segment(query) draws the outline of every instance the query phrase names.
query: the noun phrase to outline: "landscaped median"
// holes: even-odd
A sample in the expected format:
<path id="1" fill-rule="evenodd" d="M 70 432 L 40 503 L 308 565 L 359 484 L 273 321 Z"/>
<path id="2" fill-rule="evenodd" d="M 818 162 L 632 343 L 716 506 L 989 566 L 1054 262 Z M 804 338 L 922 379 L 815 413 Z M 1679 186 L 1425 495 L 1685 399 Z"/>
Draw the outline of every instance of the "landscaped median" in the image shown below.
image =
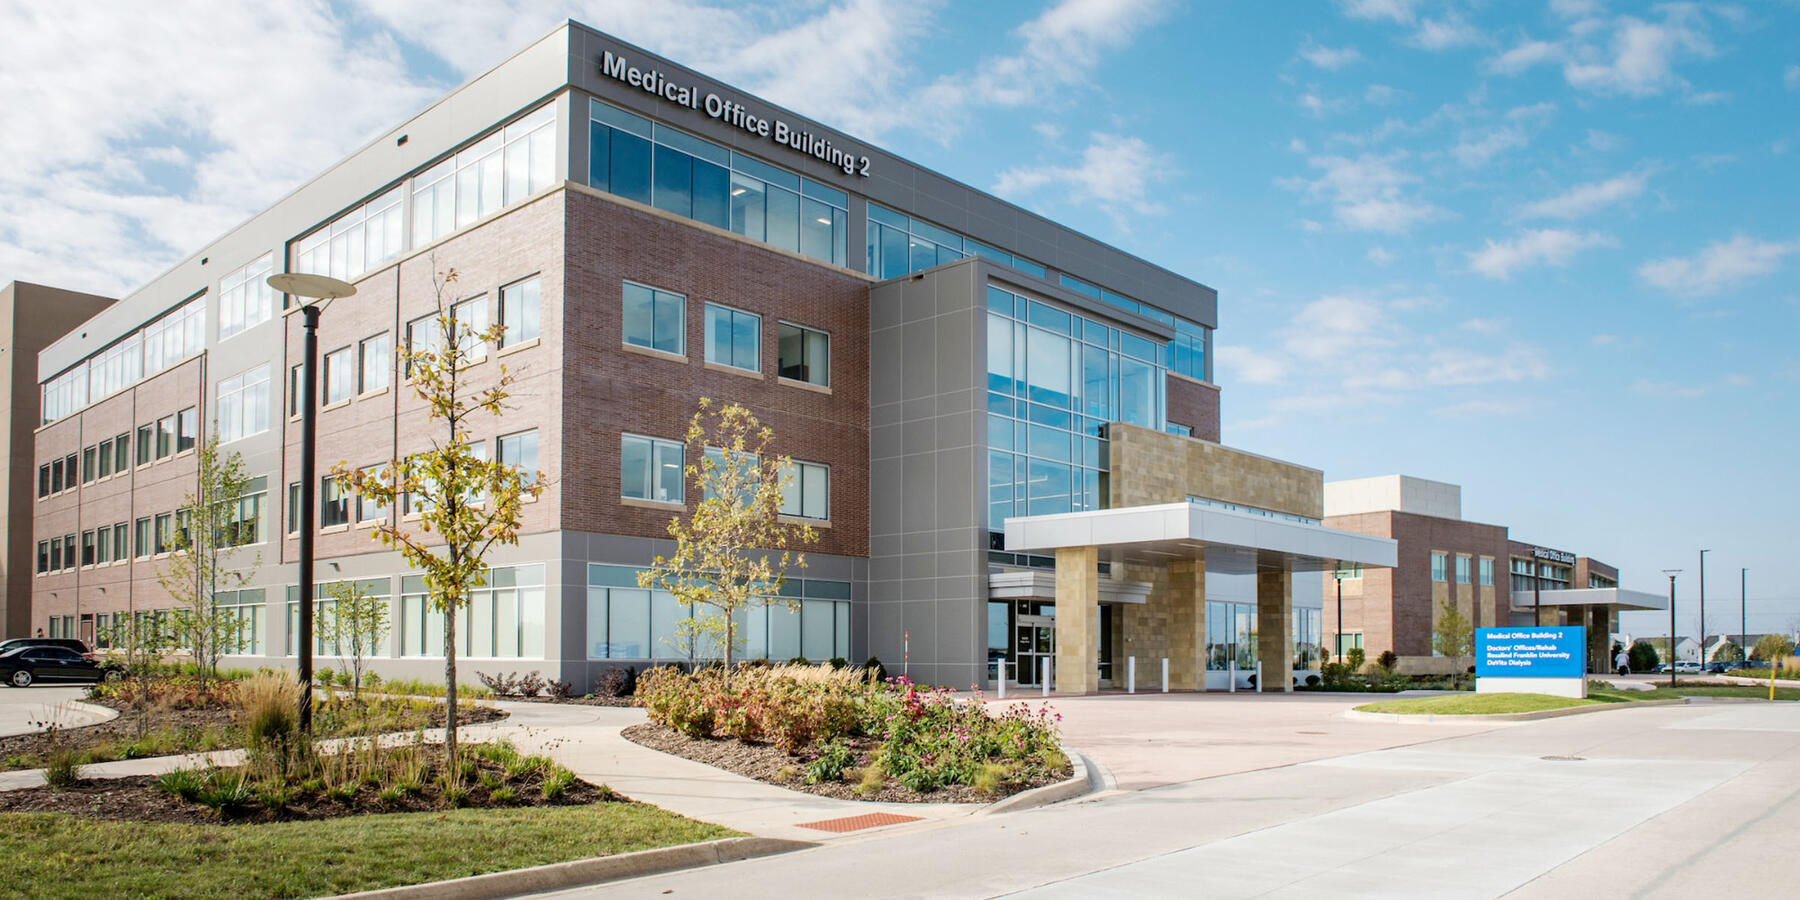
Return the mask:
<path id="1" fill-rule="evenodd" d="M 1590 684 L 1587 698 L 1581 699 L 1533 693 L 1462 693 L 1381 701 L 1355 707 L 1355 712 L 1373 714 L 1435 716 L 1516 716 L 1589 707 L 1681 701 L 1694 698 L 1768 699 L 1768 690 L 1762 687 L 1730 684 L 1686 684 L 1673 689 L 1661 685 L 1649 690 L 1621 690 L 1603 682 Z M 1800 688 L 1777 688 L 1775 700 L 1800 700 Z"/>

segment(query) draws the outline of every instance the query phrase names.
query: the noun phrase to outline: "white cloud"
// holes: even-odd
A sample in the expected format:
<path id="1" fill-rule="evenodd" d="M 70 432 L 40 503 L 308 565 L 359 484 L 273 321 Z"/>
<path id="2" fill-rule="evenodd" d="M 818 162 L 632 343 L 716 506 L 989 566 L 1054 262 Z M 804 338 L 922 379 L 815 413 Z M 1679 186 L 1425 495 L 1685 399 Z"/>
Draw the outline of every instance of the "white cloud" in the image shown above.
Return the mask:
<path id="1" fill-rule="evenodd" d="M 1121 230 L 1130 232 L 1133 217 L 1161 213 L 1165 207 L 1151 194 L 1155 184 L 1173 174 L 1174 164 L 1171 158 L 1156 151 L 1141 138 L 1095 132 L 1077 165 L 1061 166 L 1052 164 L 1009 168 L 998 174 L 993 190 L 1000 195 L 1028 195 L 1048 186 L 1056 186 L 1057 195 L 1079 205 L 1089 205 L 1106 210 Z"/>
<path id="2" fill-rule="evenodd" d="M 1576 219 L 1637 197 L 1646 190 L 1649 174 L 1641 171 L 1619 175 L 1602 181 L 1577 185 L 1562 193 L 1527 204 L 1520 209 L 1517 218 L 1523 219 L 1542 218 Z"/>
<path id="3" fill-rule="evenodd" d="M 1380 84 L 1372 84 L 1364 91 L 1364 101 L 1376 105 L 1385 105 L 1393 103 L 1408 96 L 1407 92 L 1399 90 L 1391 86 Z"/>
<path id="4" fill-rule="evenodd" d="M 1641 395 L 1666 400 L 1684 400 L 1695 399 L 1719 393 L 1730 389 L 1750 387 L 1754 384 L 1754 378 L 1744 373 L 1727 373 L 1716 379 L 1702 382 L 1682 382 L 1662 381 L 1646 378 L 1636 379 L 1631 386 L 1631 392 Z"/>
<path id="5" fill-rule="evenodd" d="M 1478 168 L 1484 166 L 1504 151 L 1525 147 L 1530 141 L 1521 129 L 1514 127 L 1500 127 L 1476 134 L 1467 132 L 1449 152 L 1462 165 L 1469 168 Z"/>
<path id="6" fill-rule="evenodd" d="M 1483 334 L 1498 334 L 1504 332 L 1508 324 L 1506 319 L 1500 318 L 1478 318 L 1467 319 L 1458 326 L 1463 330 Z"/>
<path id="7" fill-rule="evenodd" d="M 1665 18 L 1658 22 L 1645 21 L 1631 16 L 1621 16 L 1612 24 L 1610 41 L 1604 46 L 1583 43 L 1574 48 L 1564 68 L 1565 79 L 1574 87 L 1598 93 L 1642 97 L 1655 95 L 1685 83 L 1674 70 L 1677 59 L 1712 56 L 1713 50 L 1697 8 L 1672 5 L 1661 8 Z"/>
<path id="8" fill-rule="evenodd" d="M 1588 129 L 1585 141 L 1586 147 L 1597 152 L 1609 152 L 1624 146 L 1624 140 L 1621 136 L 1597 129 Z"/>
<path id="9" fill-rule="evenodd" d="M 1491 72 L 1508 75 L 1517 75 L 1537 65 L 1561 60 L 1564 52 L 1555 44 L 1544 41 L 1527 39 L 1488 62 L 1486 67 Z"/>
<path id="10" fill-rule="evenodd" d="M 1667 257 L 1646 262 L 1638 268 L 1638 275 L 1645 282 L 1672 294 L 1709 295 L 1778 270 L 1786 256 L 1800 251 L 1800 239 L 1781 242 L 1762 241 L 1738 234 L 1730 240 L 1711 243 L 1694 257 Z"/>
<path id="11" fill-rule="evenodd" d="M 1354 18 L 1373 20 L 1384 20 L 1408 25 L 1416 19 L 1414 10 L 1418 0 L 1344 0 L 1342 5 L 1345 15 Z"/>
<path id="12" fill-rule="evenodd" d="M 1377 245 L 1369 249 L 1365 255 L 1367 260 L 1377 265 L 1386 266 L 1395 260 L 1395 255 L 1381 246 Z"/>
<path id="13" fill-rule="evenodd" d="M 1494 279 L 1509 279 L 1515 270 L 1538 265 L 1566 266 L 1579 251 L 1598 246 L 1616 246 L 1617 242 L 1611 236 L 1595 232 L 1582 233 L 1561 229 L 1538 229 L 1522 231 L 1512 239 L 1503 241 L 1488 239 L 1482 249 L 1466 253 L 1471 270 Z"/>
<path id="14" fill-rule="evenodd" d="M 1299 51 L 1299 55 L 1314 66 L 1326 70 L 1334 71 L 1361 61 L 1363 55 L 1353 46 L 1346 46 L 1339 48 L 1327 47 L 1309 38 Z"/>
<path id="15" fill-rule="evenodd" d="M 1419 177 L 1401 168 L 1407 157 L 1403 152 L 1383 156 L 1365 154 L 1353 159 L 1340 156 L 1320 156 L 1309 159 L 1309 166 L 1323 171 L 1317 179 L 1293 178 L 1282 180 L 1283 186 L 1303 191 L 1309 198 L 1330 204 L 1339 223 L 1354 230 L 1401 233 L 1420 223 L 1443 216 L 1443 211 L 1429 203 L 1412 196 L 1410 187 Z"/>
<path id="16" fill-rule="evenodd" d="M 1510 347 L 1503 352 L 1486 354 L 1465 349 L 1439 349 L 1430 354 L 1429 365 L 1424 374 L 1427 383 L 1436 386 L 1480 385 L 1498 383 L 1515 383 L 1541 380 L 1548 376 L 1550 368 L 1541 350 L 1533 346 L 1520 344 Z"/>
<path id="17" fill-rule="evenodd" d="M 1424 18 L 1407 41 L 1413 45 L 1431 51 L 1443 51 L 1483 43 L 1486 39 L 1482 33 L 1458 14 L 1453 12 L 1441 18 Z"/>
<path id="18" fill-rule="evenodd" d="M 1800 90 L 1800 65 L 1791 65 L 1785 71 L 1783 78 L 1783 82 L 1788 89 L 1793 90 Z"/>
<path id="19" fill-rule="evenodd" d="M 1486 417 L 1515 415 L 1526 411 L 1529 407 L 1528 401 L 1515 398 L 1487 398 L 1467 401 L 1441 406 L 1432 411 L 1435 416 L 1462 418 L 1469 417 Z"/>
<path id="20" fill-rule="evenodd" d="M 1250 347 L 1228 344 L 1219 344 L 1215 350 L 1218 365 L 1225 368 L 1230 374 L 1230 380 L 1235 383 L 1256 384 L 1278 384 L 1285 378 L 1286 364 L 1274 354 L 1261 353 Z"/>

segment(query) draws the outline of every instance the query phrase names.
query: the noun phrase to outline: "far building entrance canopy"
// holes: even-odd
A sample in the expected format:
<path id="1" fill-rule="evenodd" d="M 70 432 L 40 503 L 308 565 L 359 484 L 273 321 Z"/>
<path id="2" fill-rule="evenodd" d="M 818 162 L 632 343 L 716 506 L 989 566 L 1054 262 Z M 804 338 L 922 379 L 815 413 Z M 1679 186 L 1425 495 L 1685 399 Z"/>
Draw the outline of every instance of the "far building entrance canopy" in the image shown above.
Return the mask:
<path id="1" fill-rule="evenodd" d="M 1118 639 L 1128 655 L 1169 658 L 1171 688 L 1204 690 L 1214 656 L 1268 661 L 1267 689 L 1289 690 L 1288 662 L 1292 657 L 1292 577 L 1296 572 L 1327 571 L 1349 564 L 1387 568 L 1396 564 L 1397 544 L 1393 540 L 1327 528 L 1302 517 L 1190 501 L 1005 519 L 1005 549 L 1010 552 L 1055 554 L 1055 688 L 1064 692 L 1089 692 L 1099 689 L 1100 604 L 1104 600 L 1130 603 Z M 1248 629 L 1225 630 L 1223 622 L 1208 622 L 1208 606 L 1217 610 L 1241 603 Z M 1109 562 L 1110 581 L 1150 580 L 1148 593 L 1101 582 L 1098 565 Z"/>
<path id="2" fill-rule="evenodd" d="M 1515 610 L 1529 610 L 1535 624 L 1547 626 L 1581 626 L 1587 629 L 1587 667 L 1589 672 L 1608 672 L 1614 669 L 1611 635 L 1616 629 L 1617 615 L 1620 610 L 1667 610 L 1667 598 L 1654 593 L 1609 587 L 1605 588 L 1576 588 L 1549 590 L 1515 590 L 1510 599 Z"/>

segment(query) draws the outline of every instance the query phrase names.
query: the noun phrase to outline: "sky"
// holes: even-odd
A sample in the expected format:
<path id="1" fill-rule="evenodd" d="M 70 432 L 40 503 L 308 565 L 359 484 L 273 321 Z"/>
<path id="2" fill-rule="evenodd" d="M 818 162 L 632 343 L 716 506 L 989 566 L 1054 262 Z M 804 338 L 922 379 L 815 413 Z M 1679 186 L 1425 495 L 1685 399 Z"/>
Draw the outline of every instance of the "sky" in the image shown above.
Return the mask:
<path id="1" fill-rule="evenodd" d="M 1682 631 L 1696 630 L 1697 550 L 1708 553 L 1709 631 L 1736 630 L 1739 568 L 1747 568 L 1750 631 L 1800 627 L 1800 473 L 1800 6 L 1800 1 L 1632 4 L 1584 0 L 1339 0 L 1181 4 L 1170 0 L 1054 0 L 1050 2 L 590 0 L 443 4 L 421 0 L 293 0 L 284 4 L 0 1 L 0 276 L 115 295 L 130 291 L 425 105 L 571 17 L 696 68 L 1216 288 L 1221 296 L 1215 358 L 1224 443 L 1320 468 L 1330 480 L 1401 472 L 1462 485 L 1464 518 L 1510 526 L 1513 537 L 1618 565 L 1623 587 L 1667 593 L 1663 569 L 1678 568 Z M 1626 631 L 1666 632 L 1666 614 L 1626 615 Z"/>

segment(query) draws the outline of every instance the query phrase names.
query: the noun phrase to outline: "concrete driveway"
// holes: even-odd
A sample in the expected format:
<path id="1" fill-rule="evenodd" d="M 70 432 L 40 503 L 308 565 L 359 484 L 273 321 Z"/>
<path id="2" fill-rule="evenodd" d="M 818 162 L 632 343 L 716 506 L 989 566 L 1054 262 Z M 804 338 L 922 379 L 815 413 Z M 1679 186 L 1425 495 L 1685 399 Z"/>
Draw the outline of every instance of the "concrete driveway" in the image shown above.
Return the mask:
<path id="1" fill-rule="evenodd" d="M 31 723 L 50 721 L 69 727 L 93 724 L 116 717 L 116 713 L 103 715 L 89 709 L 74 707 L 69 703 L 85 697 L 86 686 L 49 686 L 39 685 L 27 688 L 0 687 L 0 736 L 16 735 L 42 730 Z"/>

